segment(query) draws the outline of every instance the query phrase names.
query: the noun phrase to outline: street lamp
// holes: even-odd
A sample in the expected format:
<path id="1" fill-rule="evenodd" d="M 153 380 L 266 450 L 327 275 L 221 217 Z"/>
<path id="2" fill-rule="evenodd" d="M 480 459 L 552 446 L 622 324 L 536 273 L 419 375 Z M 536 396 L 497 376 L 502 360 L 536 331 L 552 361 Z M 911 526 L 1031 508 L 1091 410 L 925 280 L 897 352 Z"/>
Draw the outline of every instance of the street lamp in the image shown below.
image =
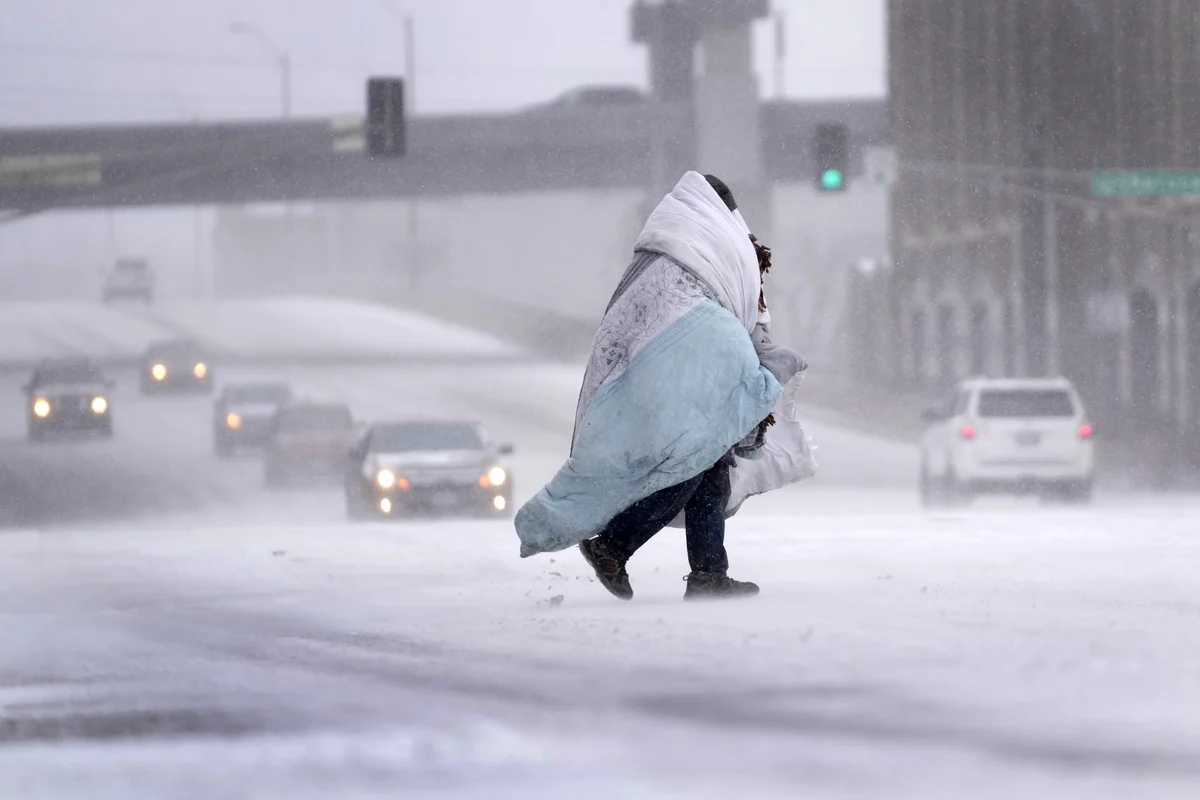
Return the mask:
<path id="1" fill-rule="evenodd" d="M 281 94 L 282 116 L 285 120 L 291 117 L 291 63 L 289 54 L 276 45 L 274 41 L 263 29 L 247 23 L 234 21 L 230 26 L 230 32 L 235 35 L 243 35 L 255 40 L 269 58 L 278 62 L 281 73 Z"/>
<path id="2" fill-rule="evenodd" d="M 270 58 L 278 62 L 281 74 L 281 91 L 282 117 L 285 121 L 291 117 L 291 62 L 289 54 L 277 45 L 273 39 L 260 27 L 240 21 L 235 21 L 230 24 L 230 33 L 236 35 L 243 35 L 253 39 Z M 292 231 L 293 217 L 293 208 L 290 199 L 285 205 L 289 239 Z"/>
<path id="3" fill-rule="evenodd" d="M 415 108 L 416 63 L 415 55 L 415 25 L 413 16 L 400 10 L 391 0 L 383 0 L 382 6 L 386 12 L 394 18 L 401 21 L 403 25 L 405 58 L 406 102 L 410 108 Z"/>

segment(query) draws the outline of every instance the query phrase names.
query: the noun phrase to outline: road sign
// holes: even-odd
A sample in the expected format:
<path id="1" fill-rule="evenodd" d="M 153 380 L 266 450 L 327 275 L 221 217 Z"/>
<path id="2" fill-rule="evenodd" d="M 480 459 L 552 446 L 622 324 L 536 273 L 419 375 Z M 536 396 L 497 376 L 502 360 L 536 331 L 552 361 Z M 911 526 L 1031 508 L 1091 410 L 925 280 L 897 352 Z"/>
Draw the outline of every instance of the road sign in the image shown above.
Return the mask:
<path id="1" fill-rule="evenodd" d="M 1098 197 L 1123 197 L 1154 196 L 1165 197 L 1200 196 L 1200 171 L 1170 170 L 1108 170 L 1092 172 L 1092 194 Z"/>
<path id="2" fill-rule="evenodd" d="M 36 186 L 57 187 L 90 186 L 103 184 L 103 166 L 100 154 L 48 154 L 25 156 L 10 156 L 0 157 L 0 188 Z"/>
<path id="3" fill-rule="evenodd" d="M 330 126 L 333 152 L 362 152 L 366 150 L 365 116 L 361 114 L 345 114 L 332 117 L 330 121 Z"/>
<path id="4" fill-rule="evenodd" d="M 896 150 L 892 147 L 869 147 L 864 149 L 864 174 L 870 183 L 881 186 L 891 186 L 895 184 L 897 169 Z"/>

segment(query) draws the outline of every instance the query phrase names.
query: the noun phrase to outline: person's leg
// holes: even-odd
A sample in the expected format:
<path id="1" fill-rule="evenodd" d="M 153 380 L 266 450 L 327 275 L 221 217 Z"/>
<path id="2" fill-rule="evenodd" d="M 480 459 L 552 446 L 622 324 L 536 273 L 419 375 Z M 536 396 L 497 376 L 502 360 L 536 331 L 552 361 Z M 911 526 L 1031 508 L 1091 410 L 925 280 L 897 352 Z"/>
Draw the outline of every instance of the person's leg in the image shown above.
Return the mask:
<path id="1" fill-rule="evenodd" d="M 616 516 L 599 536 L 580 542 L 579 548 L 586 561 L 592 566 L 600 583 L 611 593 L 621 599 L 632 599 L 633 593 L 626 568 L 626 562 L 636 551 L 680 513 L 702 479 L 701 475 L 677 485 L 661 490 L 634 504 Z"/>
<path id="2" fill-rule="evenodd" d="M 687 577 L 686 599 L 695 599 L 746 596 L 757 594 L 760 588 L 753 583 L 734 580 L 727 576 L 728 563 L 727 554 L 724 544 L 725 513 L 731 490 L 731 479 L 728 466 L 721 462 L 705 473 L 700 484 L 689 499 L 685 508 L 688 555 L 692 571 Z"/>
<path id="3" fill-rule="evenodd" d="M 651 538 L 665 527 L 685 508 L 707 473 L 703 473 L 687 481 L 661 490 L 632 505 L 614 518 L 600 535 L 613 549 L 628 559 Z"/>
<path id="4" fill-rule="evenodd" d="M 698 485 L 687 501 L 685 508 L 686 537 L 689 562 L 693 572 L 716 573 L 725 573 L 728 568 L 727 552 L 724 545 L 725 513 L 731 490 L 730 468 L 721 461 L 702 475 Z"/>

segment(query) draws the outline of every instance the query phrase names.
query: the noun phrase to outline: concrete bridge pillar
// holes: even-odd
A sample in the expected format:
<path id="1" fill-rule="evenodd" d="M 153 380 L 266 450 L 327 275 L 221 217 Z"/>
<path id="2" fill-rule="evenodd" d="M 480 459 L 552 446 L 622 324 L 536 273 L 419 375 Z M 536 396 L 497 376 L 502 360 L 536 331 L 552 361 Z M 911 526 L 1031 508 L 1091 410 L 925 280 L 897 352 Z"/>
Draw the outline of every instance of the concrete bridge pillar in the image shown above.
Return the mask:
<path id="1" fill-rule="evenodd" d="M 662 150 L 663 165 L 655 174 L 677 176 L 683 169 L 692 168 L 719 176 L 732 188 L 752 228 L 766 241 L 770 215 L 769 184 L 762 173 L 762 127 L 757 79 L 753 71 L 752 22 L 769 14 L 769 0 L 639 0 L 632 9 L 633 40 L 649 45 L 652 89 L 659 102 L 684 104 L 687 114 L 685 141 L 673 141 Z M 656 200 L 660 187 L 650 187 L 651 199 Z M 703 68 L 696 73 L 697 56 Z"/>

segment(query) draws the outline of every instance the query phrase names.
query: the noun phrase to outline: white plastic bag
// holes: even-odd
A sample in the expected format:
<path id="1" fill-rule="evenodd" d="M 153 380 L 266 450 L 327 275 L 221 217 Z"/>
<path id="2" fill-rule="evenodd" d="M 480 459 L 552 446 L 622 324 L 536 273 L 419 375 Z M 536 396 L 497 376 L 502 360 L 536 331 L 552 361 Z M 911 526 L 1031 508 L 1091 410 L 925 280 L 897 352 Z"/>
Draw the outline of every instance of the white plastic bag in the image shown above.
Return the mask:
<path id="1" fill-rule="evenodd" d="M 787 384 L 774 407 L 775 423 L 766 430 L 763 454 L 755 460 L 737 459 L 737 467 L 731 470 L 731 494 L 726 514 L 732 515 L 747 498 L 789 485 L 813 477 L 816 473 L 815 445 L 802 426 L 796 404 L 796 398 L 803 373 Z"/>
<path id="2" fill-rule="evenodd" d="M 737 458 L 737 467 L 730 470 L 731 494 L 726 509 L 726 518 L 733 516 L 749 497 L 784 487 L 815 476 L 818 467 L 815 457 L 816 447 L 802 426 L 796 404 L 796 397 L 803 372 L 786 385 L 774 407 L 775 423 L 767 429 L 762 454 L 754 460 Z M 684 528 L 684 515 L 682 512 L 670 523 L 670 527 Z"/>

